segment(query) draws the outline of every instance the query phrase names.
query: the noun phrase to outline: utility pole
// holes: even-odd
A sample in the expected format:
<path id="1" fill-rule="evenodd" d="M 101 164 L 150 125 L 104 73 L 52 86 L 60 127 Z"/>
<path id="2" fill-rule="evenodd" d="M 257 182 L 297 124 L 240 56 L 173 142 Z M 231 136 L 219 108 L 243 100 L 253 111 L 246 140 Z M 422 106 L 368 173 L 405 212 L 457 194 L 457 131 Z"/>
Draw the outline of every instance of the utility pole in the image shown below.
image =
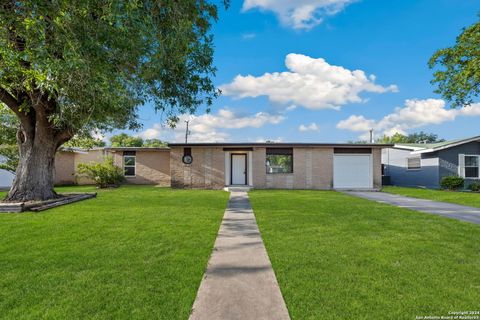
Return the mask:
<path id="1" fill-rule="evenodd" d="M 373 138 L 373 129 L 370 129 L 369 133 L 370 131 L 370 143 L 374 143 Z"/>
<path id="2" fill-rule="evenodd" d="M 186 125 L 185 140 L 186 145 L 188 142 L 188 135 L 190 134 L 189 129 L 189 120 L 185 120 Z"/>

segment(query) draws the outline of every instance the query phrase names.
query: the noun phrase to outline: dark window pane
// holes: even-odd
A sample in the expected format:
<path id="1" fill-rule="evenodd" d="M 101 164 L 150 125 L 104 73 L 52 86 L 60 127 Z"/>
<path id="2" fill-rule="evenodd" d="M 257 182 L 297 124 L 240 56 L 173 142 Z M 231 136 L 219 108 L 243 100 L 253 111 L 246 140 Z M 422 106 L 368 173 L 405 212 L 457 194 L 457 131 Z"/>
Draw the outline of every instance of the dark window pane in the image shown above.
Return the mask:
<path id="1" fill-rule="evenodd" d="M 135 167 L 126 167 L 124 168 L 125 170 L 125 176 L 135 176 Z"/>
<path id="2" fill-rule="evenodd" d="M 465 177 L 468 178 L 478 178 L 479 176 L 479 168 L 477 167 L 466 167 L 465 170 Z"/>
<path id="3" fill-rule="evenodd" d="M 125 156 L 124 159 L 124 165 L 127 166 L 134 166 L 135 164 L 135 157 L 129 156 Z"/>
<path id="4" fill-rule="evenodd" d="M 267 154 L 266 159 L 266 169 L 267 173 L 293 173 L 293 156 L 291 155 L 275 155 Z"/>
<path id="5" fill-rule="evenodd" d="M 478 167 L 478 157 L 476 156 L 465 156 L 465 166 L 470 167 Z"/>
<path id="6" fill-rule="evenodd" d="M 408 169 L 420 169 L 421 167 L 421 160 L 418 156 L 418 158 L 408 158 L 407 161 L 407 165 Z"/>

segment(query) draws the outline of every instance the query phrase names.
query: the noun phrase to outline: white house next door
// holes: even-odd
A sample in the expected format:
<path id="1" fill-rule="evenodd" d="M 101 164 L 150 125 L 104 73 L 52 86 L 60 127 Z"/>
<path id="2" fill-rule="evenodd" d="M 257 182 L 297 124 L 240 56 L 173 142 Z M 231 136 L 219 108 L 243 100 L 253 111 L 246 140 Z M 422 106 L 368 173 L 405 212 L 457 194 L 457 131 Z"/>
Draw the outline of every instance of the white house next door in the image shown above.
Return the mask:
<path id="1" fill-rule="evenodd" d="M 247 185 L 247 155 L 245 154 L 231 154 L 231 184 L 234 185 Z"/>

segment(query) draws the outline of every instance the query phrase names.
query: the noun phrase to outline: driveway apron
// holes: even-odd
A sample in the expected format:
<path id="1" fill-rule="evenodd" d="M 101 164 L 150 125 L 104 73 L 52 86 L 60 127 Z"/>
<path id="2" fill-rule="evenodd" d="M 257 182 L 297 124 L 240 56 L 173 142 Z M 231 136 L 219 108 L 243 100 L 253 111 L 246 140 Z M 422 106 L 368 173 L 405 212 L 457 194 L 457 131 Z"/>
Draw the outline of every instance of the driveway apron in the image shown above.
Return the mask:
<path id="1" fill-rule="evenodd" d="M 415 198 L 381 192 L 344 192 L 347 194 L 358 197 L 379 202 L 426 213 L 438 215 L 473 223 L 480 224 L 480 208 L 466 206 L 449 203 L 435 201 Z"/>
<path id="2" fill-rule="evenodd" d="M 206 272 L 202 281 L 190 316 L 190 320 L 241 319 L 270 319 L 281 320 L 290 318 L 270 261 L 264 245 L 246 192 L 231 192 L 230 200 L 223 219 Z"/>

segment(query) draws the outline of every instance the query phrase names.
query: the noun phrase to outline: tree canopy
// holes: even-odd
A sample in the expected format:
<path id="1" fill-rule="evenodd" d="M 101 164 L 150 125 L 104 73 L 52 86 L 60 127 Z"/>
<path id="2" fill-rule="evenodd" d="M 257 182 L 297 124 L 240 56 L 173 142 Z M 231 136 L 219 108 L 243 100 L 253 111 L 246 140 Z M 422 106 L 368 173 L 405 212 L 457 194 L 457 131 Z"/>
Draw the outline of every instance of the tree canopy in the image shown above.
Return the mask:
<path id="1" fill-rule="evenodd" d="M 112 147 L 162 147 L 166 146 L 166 143 L 158 139 L 148 139 L 144 140 L 143 138 L 136 136 L 132 136 L 122 133 L 117 135 L 113 136 L 109 139 Z"/>
<path id="2" fill-rule="evenodd" d="M 427 133 L 420 131 L 421 132 L 405 135 L 398 133 L 393 134 L 395 135 L 389 136 L 384 135 L 375 142 L 379 143 L 430 143 L 446 141 L 443 139 L 438 139 L 438 135 L 431 133 Z"/>
<path id="3" fill-rule="evenodd" d="M 67 147 L 73 147 L 85 149 L 92 149 L 98 147 L 105 147 L 106 143 L 102 140 L 97 138 L 95 138 L 90 135 L 83 135 L 81 136 L 74 136 L 74 137 L 62 146 Z"/>
<path id="4" fill-rule="evenodd" d="M 430 68 L 437 68 L 434 74 L 433 84 L 437 85 L 436 92 L 442 95 L 446 99 L 452 102 L 452 107 L 460 107 L 467 106 L 474 102 L 480 95 L 480 21 L 464 29 L 456 40 L 456 44 L 452 47 L 439 50 L 432 56 L 429 62 Z"/>

